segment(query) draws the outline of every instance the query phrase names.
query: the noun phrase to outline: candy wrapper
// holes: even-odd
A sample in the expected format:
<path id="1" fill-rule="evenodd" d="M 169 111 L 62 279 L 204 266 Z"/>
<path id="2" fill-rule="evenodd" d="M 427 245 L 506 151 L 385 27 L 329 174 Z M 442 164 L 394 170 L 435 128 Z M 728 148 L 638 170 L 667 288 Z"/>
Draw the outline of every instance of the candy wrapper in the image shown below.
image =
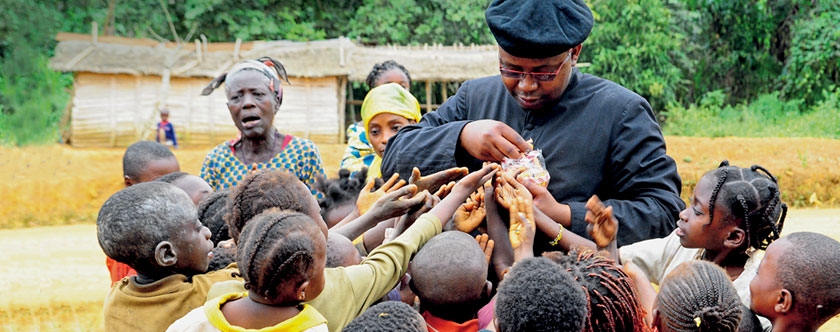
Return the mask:
<path id="1" fill-rule="evenodd" d="M 502 170 L 508 174 L 519 179 L 525 179 L 533 182 L 545 187 L 549 184 L 550 176 L 545 167 L 545 161 L 540 150 L 531 150 L 524 153 L 521 157 L 516 159 L 508 158 L 504 158 L 501 165 Z"/>

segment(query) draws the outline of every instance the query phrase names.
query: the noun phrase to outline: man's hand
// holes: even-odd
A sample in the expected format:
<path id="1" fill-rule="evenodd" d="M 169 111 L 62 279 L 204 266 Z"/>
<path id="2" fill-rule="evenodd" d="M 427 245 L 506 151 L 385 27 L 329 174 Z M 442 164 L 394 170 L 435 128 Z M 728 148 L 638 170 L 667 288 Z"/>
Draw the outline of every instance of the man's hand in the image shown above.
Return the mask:
<path id="1" fill-rule="evenodd" d="M 418 191 L 427 190 L 432 193 L 436 192 L 440 187 L 452 181 L 456 181 L 470 173 L 467 167 L 457 167 L 448 169 L 431 174 L 432 175 L 421 176 L 420 171 L 417 167 L 414 167 L 408 182 L 410 184 L 414 184 L 418 187 Z"/>
<path id="2" fill-rule="evenodd" d="M 367 182 L 365 186 L 361 191 L 356 201 L 356 205 L 360 215 L 363 214 L 369 210 L 377 200 L 386 194 L 401 188 L 406 184 L 404 180 L 399 180 L 399 175 L 395 172 L 388 181 L 383 184 L 378 190 L 372 192 L 371 190 L 375 184 L 373 180 Z M 415 189 L 413 193 L 418 191 Z"/>
<path id="3" fill-rule="evenodd" d="M 498 162 L 502 161 L 504 157 L 513 158 L 519 158 L 521 153 L 531 149 L 530 144 L 508 125 L 502 122 L 494 120 L 478 120 L 471 122 L 464 126 L 459 138 L 459 143 L 469 154 L 478 159 L 485 161 L 494 161 Z"/>

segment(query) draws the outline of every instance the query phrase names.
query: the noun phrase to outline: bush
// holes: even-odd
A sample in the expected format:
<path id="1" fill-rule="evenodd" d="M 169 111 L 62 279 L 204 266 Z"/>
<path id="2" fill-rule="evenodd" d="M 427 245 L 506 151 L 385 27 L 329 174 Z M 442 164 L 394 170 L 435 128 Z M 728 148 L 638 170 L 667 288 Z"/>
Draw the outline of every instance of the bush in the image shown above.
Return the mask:
<path id="1" fill-rule="evenodd" d="M 671 104 L 663 114 L 666 118 L 662 131 L 667 135 L 707 137 L 737 136 L 742 137 L 797 137 L 840 138 L 840 88 L 834 86 L 822 91 L 822 101 L 811 107 L 805 106 L 803 99 L 791 99 L 786 101 L 781 98 L 779 91 L 761 95 L 751 102 L 737 105 L 725 105 L 725 93 L 721 90 L 712 91 L 702 97 L 699 105 L 692 104 L 687 108 L 677 104 Z"/>
<path id="2" fill-rule="evenodd" d="M 824 90 L 830 89 L 831 86 L 840 84 L 840 24 L 840 4 L 836 1 L 823 1 L 812 12 L 796 22 L 788 57 L 781 79 L 783 83 L 783 96 L 790 98 L 802 98 L 810 105 L 815 104 L 825 97 Z"/>

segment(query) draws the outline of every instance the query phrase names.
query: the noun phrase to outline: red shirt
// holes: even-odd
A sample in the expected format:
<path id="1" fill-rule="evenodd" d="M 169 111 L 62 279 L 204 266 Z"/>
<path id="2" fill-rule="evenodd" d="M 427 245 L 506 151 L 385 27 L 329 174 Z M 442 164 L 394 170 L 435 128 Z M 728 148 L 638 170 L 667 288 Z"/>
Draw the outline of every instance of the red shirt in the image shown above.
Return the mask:
<path id="1" fill-rule="evenodd" d="M 109 257 L 106 257 L 106 265 L 109 271 L 111 280 L 111 285 L 121 280 L 125 277 L 136 276 L 137 272 L 128 265 L 114 260 Z"/>
<path id="2" fill-rule="evenodd" d="M 427 326 L 429 332 L 476 332 L 479 330 L 478 319 L 473 319 L 461 324 L 436 317 L 427 311 L 422 314 L 426 322 Z"/>

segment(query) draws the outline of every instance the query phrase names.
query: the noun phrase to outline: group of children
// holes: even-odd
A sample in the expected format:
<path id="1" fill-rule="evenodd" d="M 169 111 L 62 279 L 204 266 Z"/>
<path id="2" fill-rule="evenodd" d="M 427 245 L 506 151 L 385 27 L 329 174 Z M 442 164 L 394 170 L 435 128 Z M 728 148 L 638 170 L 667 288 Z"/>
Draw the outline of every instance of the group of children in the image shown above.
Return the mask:
<path id="1" fill-rule="evenodd" d="M 407 73 L 394 66 L 396 82 L 376 82 L 390 73 L 378 72 L 362 108 L 364 128 L 376 156 L 367 164 L 339 171 L 338 178 L 318 180 L 316 190 L 324 197 L 318 201 L 307 186 L 291 173 L 267 170 L 253 171 L 233 188 L 215 192 L 200 178 L 182 172 L 168 148 L 153 142 L 139 142 L 127 149 L 124 162 L 126 188 L 108 198 L 97 217 L 97 235 L 115 282 L 105 301 L 105 329 L 111 331 L 578 331 L 812 331 L 840 312 L 840 242 L 820 234 L 803 232 L 780 237 L 787 210 L 775 177 L 761 166 L 742 168 L 724 164 L 702 176 L 672 235 L 617 248 L 615 238 L 620 229 L 611 209 L 594 196 L 586 205 L 589 234 L 573 234 L 538 210 L 522 178 L 488 162 L 481 170 L 452 169 L 433 174 L 411 174 L 408 182 L 398 178 L 380 179 L 376 162 L 387 146 L 387 140 L 403 126 L 419 120 L 419 105 L 399 80 L 410 81 Z M 555 240 L 535 247 L 534 238 L 539 231 Z M 123 264 L 137 272 L 113 268 Z"/>

